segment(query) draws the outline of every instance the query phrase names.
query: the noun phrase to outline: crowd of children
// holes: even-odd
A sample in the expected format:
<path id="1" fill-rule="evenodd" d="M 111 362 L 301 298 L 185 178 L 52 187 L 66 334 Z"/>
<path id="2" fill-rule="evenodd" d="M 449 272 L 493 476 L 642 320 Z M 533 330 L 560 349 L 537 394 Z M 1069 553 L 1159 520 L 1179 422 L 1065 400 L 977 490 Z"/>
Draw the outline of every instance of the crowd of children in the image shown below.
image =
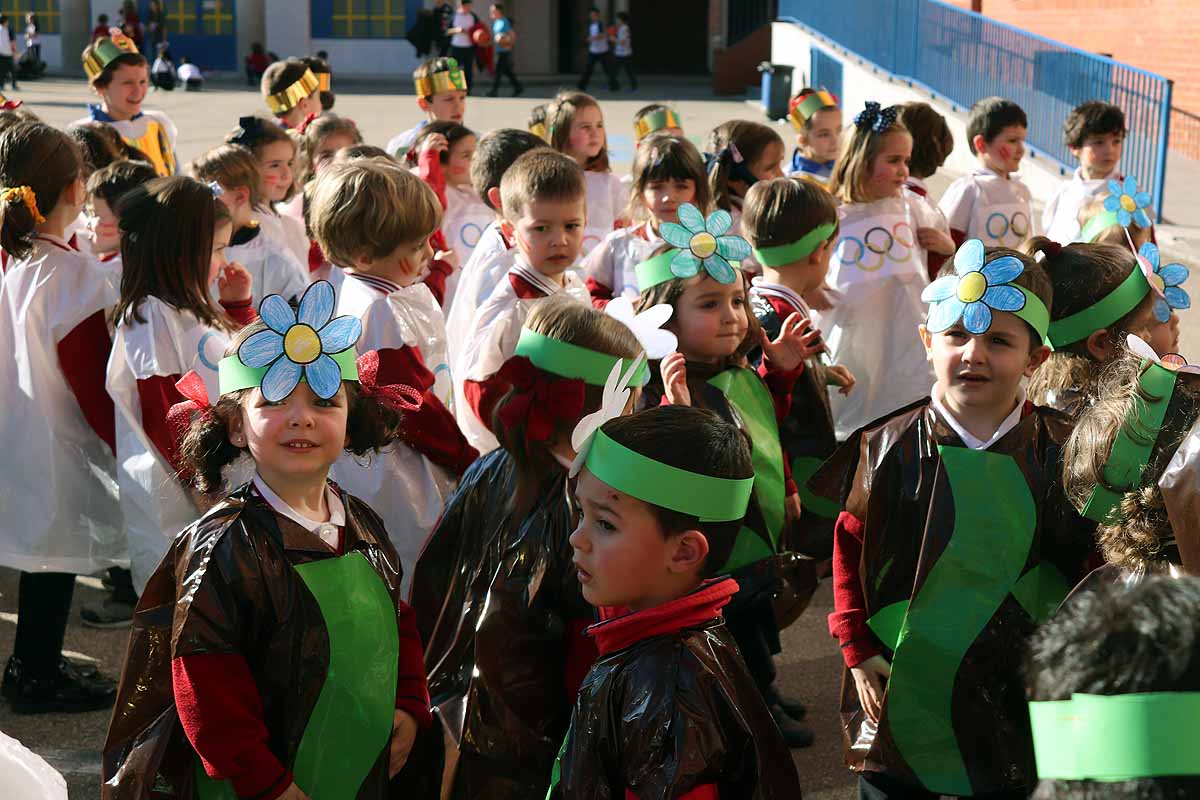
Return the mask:
<path id="1" fill-rule="evenodd" d="M 804 784 L 787 750 L 812 744 L 805 705 L 777 680 L 781 636 L 827 577 L 835 595 L 828 626 L 844 657 L 840 731 L 861 798 L 1110 796 L 1092 788 L 1121 785 L 1127 797 L 1189 797 L 1196 773 L 1169 723 L 1194 712 L 1197 588 L 1182 575 L 1200 573 L 1200 545 L 1186 531 L 1200 508 L 1200 372 L 1176 353 L 1188 268 L 1161 257 L 1137 182 L 1119 171 L 1125 116 L 1109 103 L 1084 103 L 1067 120 L 1064 137 L 1081 166 L 1037 221 L 1020 176 L 1027 117 L 1013 101 L 987 97 L 972 108 L 966 138 L 977 165 L 934 202 L 927 183 L 956 145 L 946 120 L 926 103 L 844 110 L 826 89 L 804 89 L 792 100 L 793 154 L 774 126 L 734 119 L 715 127 L 700 152 L 671 105 L 647 105 L 633 119 L 638 148 L 627 180 L 611 172 L 602 107 L 583 91 L 563 91 L 522 130 L 473 131 L 464 124 L 471 73 L 452 58 L 430 58 L 413 75 L 422 122 L 377 148 L 330 108 L 328 64 L 319 58 L 277 60 L 261 72 L 264 115 L 241 117 L 226 139 L 183 165 L 167 115 L 144 108 L 149 65 L 116 28 L 82 53 L 97 105 L 66 133 L 21 108 L 0 110 L 0 337 L 9 344 L 0 433 L 9 522 L 0 538 L 0 565 L 21 570 L 18 625 L 1 692 L 18 713 L 114 708 L 102 757 L 106 798 L 309 798 L 799 798 Z M 84 621 L 132 629 L 120 684 L 62 655 L 75 575 L 105 571 L 113 595 Z"/>

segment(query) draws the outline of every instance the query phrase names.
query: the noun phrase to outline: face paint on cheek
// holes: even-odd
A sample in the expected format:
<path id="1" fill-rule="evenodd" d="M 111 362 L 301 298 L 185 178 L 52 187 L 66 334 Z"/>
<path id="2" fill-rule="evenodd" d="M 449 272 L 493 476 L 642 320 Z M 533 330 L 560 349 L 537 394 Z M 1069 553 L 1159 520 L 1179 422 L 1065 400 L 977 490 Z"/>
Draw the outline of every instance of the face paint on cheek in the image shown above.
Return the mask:
<path id="1" fill-rule="evenodd" d="M 1001 159 L 1006 160 L 1011 157 L 1011 150 L 1006 146 L 1000 146 L 998 149 L 998 154 Z"/>

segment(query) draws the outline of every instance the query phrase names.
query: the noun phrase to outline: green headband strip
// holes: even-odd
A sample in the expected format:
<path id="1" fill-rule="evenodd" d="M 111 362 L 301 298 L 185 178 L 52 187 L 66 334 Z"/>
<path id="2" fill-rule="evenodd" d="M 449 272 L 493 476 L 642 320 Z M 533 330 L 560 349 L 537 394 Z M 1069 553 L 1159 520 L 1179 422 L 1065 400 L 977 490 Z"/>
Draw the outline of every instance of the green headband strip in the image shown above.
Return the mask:
<path id="1" fill-rule="evenodd" d="M 1109 227 L 1120 225 L 1116 211 L 1104 211 L 1090 219 L 1081 232 L 1080 237 L 1080 241 L 1084 243 L 1092 243 L 1102 233 Z"/>
<path id="2" fill-rule="evenodd" d="M 1021 309 L 1012 313 L 1029 324 L 1041 336 L 1043 344 L 1053 347 L 1048 333 L 1052 326 L 1050 319 L 1050 313 L 1044 303 L 1036 294 L 1022 286 L 1010 284 L 1022 292 L 1026 300 L 1025 306 Z"/>
<path id="3" fill-rule="evenodd" d="M 704 475 L 664 464 L 627 448 L 608 437 L 602 430 L 597 430 L 588 452 L 586 466 L 595 477 L 617 490 L 648 503 L 682 513 L 696 516 L 701 522 L 721 522 L 739 520 L 745 517 L 755 478 L 727 479 Z"/>
<path id="4" fill-rule="evenodd" d="M 1194 731 L 1200 715 L 1200 693 L 1159 692 L 1105 696 L 1075 693 L 1070 700 L 1029 702 L 1038 778 L 1054 780 L 1086 780 L 1113 782 L 1160 776 L 1200 776 L 1200 748 L 1189 731 Z"/>
<path id="5" fill-rule="evenodd" d="M 258 368 L 251 368 L 242 363 L 236 354 L 222 358 L 218 364 L 219 390 L 221 395 L 243 389 L 259 387 L 271 365 Z M 342 380 L 359 381 L 355 349 L 352 347 L 339 353 L 329 355 L 340 367 Z M 301 380 L 306 380 L 301 372 Z"/>
<path id="6" fill-rule="evenodd" d="M 1054 347 L 1060 349 L 1065 346 L 1087 338 L 1095 331 L 1109 327 L 1137 307 L 1152 289 L 1135 259 L 1132 272 L 1122 283 L 1106 296 L 1091 306 L 1050 324 L 1049 337 Z"/>
<path id="7" fill-rule="evenodd" d="M 835 223 L 824 223 L 811 230 L 797 241 L 788 244 L 759 249 L 755 248 L 753 253 L 757 261 L 764 266 L 775 267 L 796 262 L 809 256 L 821 244 L 829 239 L 836 227 Z"/>
<path id="8" fill-rule="evenodd" d="M 639 141 L 651 133 L 660 130 L 668 128 L 682 128 L 677 114 L 671 109 L 659 109 L 647 115 L 635 123 L 635 129 L 636 139 Z"/>
<path id="9" fill-rule="evenodd" d="M 671 271 L 671 264 L 673 259 L 680 250 L 673 248 L 637 265 L 635 271 L 639 292 L 643 292 L 654 286 L 679 278 Z M 707 274 L 702 268 L 697 274 Z M 733 266 L 734 271 L 741 267 Z"/>
<path id="10" fill-rule="evenodd" d="M 1139 380 L 1140 391 L 1151 399 L 1134 396 L 1133 408 L 1118 431 L 1104 469 L 1103 482 L 1095 487 L 1082 511 L 1083 516 L 1097 522 L 1112 522 L 1110 515 L 1118 507 L 1123 494 L 1139 484 L 1143 470 L 1149 461 L 1153 446 L 1164 420 L 1177 378 L 1177 373 L 1159 364 L 1149 363 Z"/>
<path id="11" fill-rule="evenodd" d="M 629 368 L 629 361 L 549 337 L 522 327 L 514 355 L 526 357 L 537 367 L 565 378 L 583 380 L 586 384 L 599 387 L 605 386 L 614 364 L 621 363 L 621 375 Z M 631 380 L 630 385 L 643 386 L 649 381 L 648 363 L 644 361 Z"/>

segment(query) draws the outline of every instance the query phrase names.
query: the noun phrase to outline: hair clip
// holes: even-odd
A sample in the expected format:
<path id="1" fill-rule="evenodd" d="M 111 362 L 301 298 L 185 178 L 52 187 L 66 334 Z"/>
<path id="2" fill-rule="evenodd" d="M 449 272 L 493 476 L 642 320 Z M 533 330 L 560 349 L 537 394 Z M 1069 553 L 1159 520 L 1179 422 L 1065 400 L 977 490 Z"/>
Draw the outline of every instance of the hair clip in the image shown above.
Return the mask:
<path id="1" fill-rule="evenodd" d="M 246 116 L 238 118 L 238 130 L 230 137 L 229 142 L 249 148 L 253 147 L 254 143 L 263 135 L 263 121 L 256 116 Z"/>
<path id="2" fill-rule="evenodd" d="M 1048 241 L 1041 249 L 1037 251 L 1034 257 L 1035 262 L 1041 263 L 1048 258 L 1055 258 L 1062 252 L 1062 245 L 1054 241 Z"/>
<path id="3" fill-rule="evenodd" d="M 869 128 L 877 133 L 884 133 L 895 124 L 898 113 L 897 106 L 890 106 L 883 109 L 877 101 L 865 101 L 864 108 L 855 118 L 854 123 L 857 129 Z"/>
<path id="4" fill-rule="evenodd" d="M 214 198 L 219 198 L 223 196 L 225 192 L 223 187 L 217 180 L 209 181 L 207 185 L 211 192 Z"/>
<path id="5" fill-rule="evenodd" d="M 734 142 L 731 140 L 727 147 L 732 156 L 735 163 L 743 163 L 743 159 L 742 155 Z"/>

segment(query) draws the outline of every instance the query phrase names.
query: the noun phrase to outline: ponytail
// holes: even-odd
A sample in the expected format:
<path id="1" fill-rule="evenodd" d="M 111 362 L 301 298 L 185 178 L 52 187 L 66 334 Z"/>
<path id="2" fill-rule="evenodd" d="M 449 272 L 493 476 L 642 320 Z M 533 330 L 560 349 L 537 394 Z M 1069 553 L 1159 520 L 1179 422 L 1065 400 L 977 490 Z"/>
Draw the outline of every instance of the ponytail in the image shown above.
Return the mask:
<path id="1" fill-rule="evenodd" d="M 0 136 L 0 247 L 13 258 L 21 259 L 27 256 L 32 249 L 36 228 L 58 204 L 64 191 L 82 177 L 83 165 L 79 149 L 73 140 L 61 131 L 42 122 L 20 122 L 7 128 Z"/>

